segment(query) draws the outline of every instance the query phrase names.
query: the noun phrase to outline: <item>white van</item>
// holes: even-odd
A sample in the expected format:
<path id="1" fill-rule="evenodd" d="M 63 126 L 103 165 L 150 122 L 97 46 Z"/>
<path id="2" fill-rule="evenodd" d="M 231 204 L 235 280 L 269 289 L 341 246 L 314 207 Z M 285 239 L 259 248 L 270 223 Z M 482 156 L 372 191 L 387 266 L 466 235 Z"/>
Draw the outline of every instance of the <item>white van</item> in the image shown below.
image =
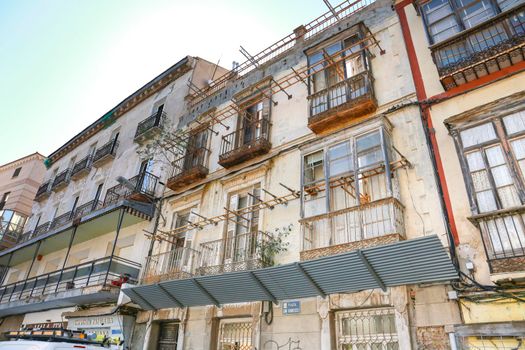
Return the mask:
<path id="1" fill-rule="evenodd" d="M 26 340 L 20 340 L 4 341 L 0 342 L 0 350 L 68 350 L 72 349 L 77 350 L 81 349 L 90 350 L 100 350 L 105 349 L 104 347 L 97 345 L 84 344 L 80 343 L 66 342 L 50 342 L 46 341 Z"/>

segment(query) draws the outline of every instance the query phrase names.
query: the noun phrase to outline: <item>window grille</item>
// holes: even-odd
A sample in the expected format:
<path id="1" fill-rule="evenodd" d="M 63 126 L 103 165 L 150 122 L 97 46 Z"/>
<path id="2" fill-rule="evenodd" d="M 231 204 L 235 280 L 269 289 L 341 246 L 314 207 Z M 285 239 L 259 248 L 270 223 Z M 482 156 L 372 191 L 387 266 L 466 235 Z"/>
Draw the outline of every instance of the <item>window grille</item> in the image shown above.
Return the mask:
<path id="1" fill-rule="evenodd" d="M 456 336 L 458 348 L 460 350 L 512 350 L 523 349 L 525 341 L 523 337 L 505 336 Z"/>
<path id="2" fill-rule="evenodd" d="M 397 331 L 396 331 L 394 310 L 390 308 L 382 308 L 378 309 L 357 310 L 338 312 L 336 316 L 337 350 L 398 350 L 399 348 Z"/>
<path id="3" fill-rule="evenodd" d="M 253 331 L 251 322 L 233 322 L 229 320 L 220 320 L 219 331 L 218 350 L 251 350 L 255 348 L 252 345 L 252 341 Z"/>

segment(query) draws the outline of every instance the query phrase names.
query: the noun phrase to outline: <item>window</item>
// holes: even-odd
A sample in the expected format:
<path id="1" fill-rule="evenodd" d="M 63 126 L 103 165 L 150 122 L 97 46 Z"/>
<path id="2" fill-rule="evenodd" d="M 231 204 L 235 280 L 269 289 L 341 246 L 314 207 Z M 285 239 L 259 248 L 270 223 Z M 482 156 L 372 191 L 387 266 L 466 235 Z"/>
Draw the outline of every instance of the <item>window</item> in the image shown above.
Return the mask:
<path id="1" fill-rule="evenodd" d="M 491 215 L 495 211 L 523 206 L 523 187 L 525 171 L 525 111 L 520 111 L 473 127 L 469 127 L 460 131 L 458 141 L 462 148 L 462 153 L 474 214 L 488 214 L 478 220 L 487 251 L 489 259 L 519 256 L 525 255 L 525 214 L 520 212 L 497 216 Z"/>
<path id="2" fill-rule="evenodd" d="M 11 192 L 5 192 L 2 197 L 2 201 L 1 199 L 0 203 L 2 203 L 2 206 L 5 205 L 5 204 L 8 200 Z"/>
<path id="3" fill-rule="evenodd" d="M 220 320 L 217 347 L 218 350 L 252 350 L 252 340 L 253 332 L 251 320 L 243 321 L 241 322 L 233 320 Z"/>
<path id="4" fill-rule="evenodd" d="M 337 345 L 337 350 L 398 350 L 399 348 L 397 331 L 396 330 L 394 310 L 390 308 L 375 309 L 348 311 L 344 311 L 336 313 L 336 323 Z"/>
<path id="5" fill-rule="evenodd" d="M 164 322 L 159 324 L 159 331 L 158 344 L 157 349 L 162 350 L 177 350 L 177 343 L 179 331 L 179 323 L 175 322 Z"/>
<path id="6" fill-rule="evenodd" d="M 430 0 L 421 6 L 422 12 L 424 16 L 428 34 L 431 39 L 431 43 L 438 43 L 462 31 L 473 27 L 488 20 L 497 14 L 524 2 L 524 0 L 499 0 L 495 2 L 488 0 Z M 478 34 L 470 38 L 474 51 L 478 51 L 486 49 L 488 45 L 492 46 L 506 39 L 507 36 L 502 26 L 496 26 L 487 31 L 482 31 Z M 457 55 L 465 50 L 464 44 L 450 49 L 455 50 Z M 447 55 L 452 56 L 451 51 Z"/>
<path id="7" fill-rule="evenodd" d="M 365 78 L 353 79 L 352 82 L 346 82 L 348 78 L 356 77 L 368 69 L 368 65 L 365 52 L 362 48 L 359 33 L 329 45 L 316 52 L 308 55 L 308 64 L 310 68 L 310 74 L 309 89 L 311 97 L 311 115 L 315 115 L 345 103 L 350 99 L 354 99 L 366 93 L 367 89 Z"/>
<path id="8" fill-rule="evenodd" d="M 14 178 L 18 177 L 20 173 L 22 168 L 21 167 L 17 167 L 19 168 L 16 168 L 12 176 L 12 178 Z"/>

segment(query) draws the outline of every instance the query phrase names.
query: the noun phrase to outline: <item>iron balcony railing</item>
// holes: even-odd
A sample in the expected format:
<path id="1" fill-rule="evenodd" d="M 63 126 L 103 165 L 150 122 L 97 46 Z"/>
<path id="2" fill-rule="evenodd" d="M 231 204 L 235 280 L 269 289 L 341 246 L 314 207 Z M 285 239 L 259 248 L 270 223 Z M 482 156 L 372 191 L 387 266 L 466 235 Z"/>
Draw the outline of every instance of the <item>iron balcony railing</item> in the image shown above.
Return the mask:
<path id="1" fill-rule="evenodd" d="M 119 140 L 110 140 L 110 141 L 103 145 L 99 148 L 96 151 L 93 157 L 93 164 L 109 156 L 115 156 L 119 144 Z"/>
<path id="2" fill-rule="evenodd" d="M 340 106 L 357 104 L 364 99 L 373 99 L 374 97 L 372 76 L 370 71 L 366 70 L 354 76 L 335 84 L 332 86 L 308 96 L 310 103 L 310 117 L 314 117 L 324 112 Z"/>
<path id="3" fill-rule="evenodd" d="M 85 157 L 76 163 L 75 164 L 72 169 L 71 174 L 72 177 L 76 175 L 85 170 L 89 170 L 91 167 L 92 155 L 90 155 Z"/>
<path id="4" fill-rule="evenodd" d="M 330 247 L 334 247 L 334 254 L 341 252 L 337 250 L 342 245 L 353 242 L 394 234 L 398 234 L 404 237 L 404 220 L 403 222 L 404 207 L 396 198 L 390 197 L 361 205 L 335 211 L 329 213 L 307 218 L 301 220 L 301 226 L 303 238 L 303 251 Z"/>
<path id="5" fill-rule="evenodd" d="M 200 244 L 200 248 L 201 260 L 196 272 L 199 275 L 209 275 L 218 274 L 226 272 L 251 270 L 270 266 L 272 264 L 271 257 L 264 247 L 267 247 L 266 243 L 270 241 L 271 237 L 268 233 L 258 231 L 244 234 L 240 234 L 233 236 Z"/>
<path id="6" fill-rule="evenodd" d="M 173 163 L 173 172 L 171 178 L 177 177 L 193 171 L 196 169 L 200 169 L 206 172 L 208 171 L 206 164 L 207 158 L 209 151 L 204 147 L 199 147 L 201 148 L 188 149 L 185 156 L 178 159 Z"/>
<path id="7" fill-rule="evenodd" d="M 57 174 L 53 181 L 52 186 L 52 190 L 54 190 L 68 183 L 70 176 L 70 169 L 67 169 Z"/>
<path id="8" fill-rule="evenodd" d="M 51 181 L 47 181 L 40 185 L 35 196 L 36 201 L 37 200 L 43 198 L 44 196 L 49 194 L 50 189 Z"/>
<path id="9" fill-rule="evenodd" d="M 18 300 L 24 300 L 28 301 L 30 298 L 43 296 L 90 286 L 104 285 L 119 287 L 122 281 L 122 277 L 126 277 L 128 283 L 136 283 L 138 278 L 141 265 L 135 262 L 116 256 L 110 256 L 69 267 L 34 277 L 21 281 L 0 287 L 0 303 L 6 303 Z M 34 301 L 39 302 L 40 298 Z"/>
<path id="10" fill-rule="evenodd" d="M 180 247 L 170 251 L 150 256 L 147 258 L 141 275 L 140 284 L 150 284 L 165 280 L 171 280 L 191 277 L 194 275 L 200 259 L 200 253 L 193 249 L 184 247 Z"/>
<path id="11" fill-rule="evenodd" d="M 90 213 L 103 207 L 103 203 L 101 201 L 97 200 L 93 200 L 77 207 L 73 215 L 73 219 L 74 219 L 80 218 Z"/>
<path id="12" fill-rule="evenodd" d="M 525 41 L 525 4 L 524 4 L 494 17 L 481 24 L 466 30 L 444 41 L 431 46 L 432 54 L 440 76 L 449 75 L 476 64 L 493 59 L 501 55 L 510 53 L 510 57 L 501 58 L 489 66 L 476 68 L 477 73 L 484 75 L 500 69 L 523 60 L 524 56 L 523 49 Z"/>
<path id="13" fill-rule="evenodd" d="M 71 221 L 73 217 L 73 213 L 70 211 L 60 215 L 54 219 L 53 220 L 49 226 L 48 230 L 52 230 L 61 227 L 65 225 Z"/>
<path id="14" fill-rule="evenodd" d="M 135 139 L 145 134 L 149 131 L 155 128 L 161 128 L 165 119 L 166 119 L 166 113 L 164 112 L 157 112 L 152 115 L 139 123 L 137 127 L 135 135 Z"/>
<path id="15" fill-rule="evenodd" d="M 143 172 L 127 180 L 128 184 L 119 184 L 107 190 L 104 205 L 108 205 L 116 202 L 121 199 L 129 198 L 138 195 L 139 197 L 144 196 L 148 198 L 153 198 L 156 192 L 156 188 L 158 181 L 158 177 L 148 172 Z"/>
<path id="16" fill-rule="evenodd" d="M 219 163 L 224 162 L 230 162 L 227 160 L 233 157 L 243 158 L 251 158 L 253 153 L 258 151 L 256 146 L 262 146 L 265 150 L 269 150 L 270 140 L 270 128 L 271 124 L 269 118 L 263 118 L 263 119 L 248 123 L 241 128 L 233 132 L 222 137 L 221 148 L 219 158 Z"/>

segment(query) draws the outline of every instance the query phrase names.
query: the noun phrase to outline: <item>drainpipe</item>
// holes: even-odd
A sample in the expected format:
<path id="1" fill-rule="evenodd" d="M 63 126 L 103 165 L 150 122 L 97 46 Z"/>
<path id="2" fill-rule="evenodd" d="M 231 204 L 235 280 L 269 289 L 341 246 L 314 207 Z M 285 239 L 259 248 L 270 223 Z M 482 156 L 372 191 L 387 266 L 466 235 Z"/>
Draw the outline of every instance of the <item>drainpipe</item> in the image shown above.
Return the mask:
<path id="1" fill-rule="evenodd" d="M 428 105 L 422 106 L 420 105 L 421 120 L 425 134 L 434 171 L 438 191 L 450 247 L 449 249 L 453 263 L 458 267 L 455 248 L 459 241 L 447 185 L 437 141 Z M 413 79 L 416 91 L 416 95 L 419 102 L 423 101 L 427 98 L 423 80 L 417 57 L 411 36 L 407 18 L 403 8 L 412 4 L 412 0 L 405 0 L 395 5 L 395 9 L 398 15 L 408 57 Z"/>

